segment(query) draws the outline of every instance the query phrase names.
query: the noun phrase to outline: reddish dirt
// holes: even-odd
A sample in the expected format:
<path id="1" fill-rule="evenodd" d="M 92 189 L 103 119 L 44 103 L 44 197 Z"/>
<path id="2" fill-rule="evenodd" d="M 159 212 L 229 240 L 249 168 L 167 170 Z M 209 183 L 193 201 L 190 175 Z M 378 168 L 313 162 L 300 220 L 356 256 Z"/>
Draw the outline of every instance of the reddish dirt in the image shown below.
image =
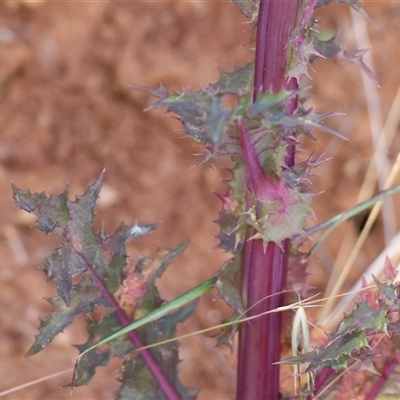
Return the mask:
<path id="1" fill-rule="evenodd" d="M 214 250 L 218 228 L 212 221 L 217 217 L 220 204 L 211 191 L 221 190 L 222 169 L 195 168 L 197 147 L 187 140 L 179 140 L 178 124 L 159 111 L 142 113 L 150 101 L 149 96 L 127 86 L 131 84 L 156 87 L 162 81 L 169 89 L 196 88 L 218 79 L 217 65 L 229 71 L 233 65 L 242 65 L 252 57 L 244 46 L 248 37 L 243 17 L 229 1 L 206 2 L 27 2 L 14 0 L 0 3 L 0 208 L 0 255 L 0 391 L 73 367 L 77 351 L 70 345 L 86 340 L 83 319 L 79 319 L 38 355 L 23 359 L 37 332 L 38 318 L 50 310 L 43 298 L 54 294 L 53 284 L 46 283 L 40 267 L 57 243 L 32 228 L 33 220 L 13 205 L 10 180 L 23 189 L 62 191 L 68 181 L 71 194 L 79 194 L 106 168 L 105 185 L 97 211 L 98 227 L 102 221 L 109 233 L 121 222 L 161 223 L 156 232 L 130 248 L 131 253 L 150 254 L 157 246 L 171 247 L 191 237 L 190 247 L 160 280 L 160 290 L 164 298 L 170 299 L 206 279 L 219 268 L 225 256 Z M 307 143 L 306 147 L 329 156 L 339 148 L 334 160 L 320 167 L 321 176 L 314 180 L 315 191 L 326 191 L 315 199 L 316 217 L 321 221 L 353 205 L 372 152 L 361 75 L 357 68 L 332 61 L 318 61 L 312 74 L 313 101 L 319 111 L 339 111 L 349 114 L 344 118 L 335 117 L 328 123 L 350 137 L 348 144 L 318 133 L 319 143 Z M 186 385 L 199 388 L 198 399 L 226 399 L 234 397 L 235 359 L 227 349 L 215 350 L 213 339 L 198 336 L 184 342 L 181 348 L 181 377 Z M 377 27 L 369 26 L 373 55 L 380 87 L 379 97 L 385 119 L 400 83 L 398 33 L 400 9 L 396 2 L 365 4 Z M 116 380 L 118 364 L 114 360 L 108 368 L 101 368 L 90 386 L 73 390 L 73 399 L 110 399 L 117 386 Z M 69 382 L 69 372 L 5 397 L 9 399 L 71 399 L 70 390 L 61 387 Z M 221 301 L 212 302 L 213 293 L 201 301 L 197 315 L 179 329 L 179 333 L 191 332 L 217 323 L 229 314 L 229 308 Z M 326 25 L 341 29 L 341 36 L 355 49 L 349 13 L 346 8 L 334 6 L 320 14 Z M 384 244 L 378 221 L 354 270 L 359 272 L 381 252 Z M 337 252 L 342 234 L 339 230 L 328 243 L 324 255 L 328 269 Z M 327 272 L 316 263 L 317 274 L 311 282 L 319 288 L 326 282 Z M 389 154 L 390 161 L 396 157 L 400 147 L 400 141 L 397 136 Z"/>

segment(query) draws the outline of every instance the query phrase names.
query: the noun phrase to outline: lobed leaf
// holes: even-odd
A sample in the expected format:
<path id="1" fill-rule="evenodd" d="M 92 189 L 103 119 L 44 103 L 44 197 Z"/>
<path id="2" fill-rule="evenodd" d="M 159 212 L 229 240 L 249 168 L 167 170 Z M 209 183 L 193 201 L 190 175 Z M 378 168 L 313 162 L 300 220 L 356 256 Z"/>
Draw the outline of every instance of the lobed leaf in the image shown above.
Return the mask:
<path id="1" fill-rule="evenodd" d="M 336 332 L 332 335 L 331 339 L 334 340 L 335 338 L 344 334 L 350 333 L 356 330 L 362 330 L 367 334 L 371 334 L 385 332 L 387 329 L 387 319 L 385 309 L 375 309 L 370 306 L 366 300 L 356 304 L 352 313 L 348 315 L 345 315 Z"/>
<path id="2" fill-rule="evenodd" d="M 244 94 L 251 93 L 253 88 L 254 68 L 254 62 L 251 62 L 243 67 L 234 67 L 233 72 L 226 72 L 220 69 L 219 68 L 220 75 L 220 79 L 216 83 L 209 85 L 209 88 L 213 89 L 216 93 L 220 93 L 221 95 L 232 94 Z"/>
<path id="3" fill-rule="evenodd" d="M 132 342 L 125 337 L 114 339 L 109 346 L 97 347 L 85 352 L 96 343 L 121 329 L 121 324 L 127 324 L 125 316 L 135 318 L 157 309 L 162 304 L 155 283 L 165 270 L 187 247 L 188 241 L 169 250 L 158 249 L 154 257 L 140 257 L 134 268 L 126 269 L 127 265 L 125 243 L 130 240 L 140 238 L 155 229 L 158 224 L 128 226 L 123 223 L 117 228 L 114 235 L 109 236 L 104 231 L 98 232 L 93 231 L 94 217 L 93 209 L 100 193 L 103 177 L 103 173 L 83 194 L 70 201 L 67 189 L 59 195 L 40 193 L 31 193 L 27 190 L 21 190 L 13 185 L 14 197 L 19 207 L 38 216 L 36 226 L 47 234 L 52 233 L 57 235 L 61 244 L 47 260 L 43 268 L 48 279 L 54 280 L 58 295 L 48 300 L 53 308 L 51 314 L 41 319 L 38 336 L 27 355 L 31 355 L 38 352 L 53 340 L 55 336 L 69 326 L 79 313 L 90 315 L 98 305 L 106 307 L 106 315 L 99 321 L 89 321 L 87 342 L 76 346 L 83 354 L 75 368 L 72 386 L 79 386 L 88 383 L 94 375 L 97 367 L 106 365 L 112 355 L 127 359 L 134 349 Z M 174 314 L 141 329 L 140 334 L 146 342 L 153 339 L 158 341 L 170 338 L 174 335 L 176 325 L 185 319 L 193 312 L 195 304 L 190 304 Z M 168 367 L 166 372 L 174 382 L 178 382 L 176 368 L 179 361 L 176 342 L 166 352 L 165 348 L 152 350 L 158 363 Z M 153 387 L 157 387 L 156 380 L 139 356 L 142 373 L 152 377 Z M 178 385 L 184 394 L 183 386 Z M 123 388 L 126 383 L 123 377 Z M 162 88 L 158 93 L 162 96 Z"/>
<path id="4" fill-rule="evenodd" d="M 40 320 L 39 334 L 36 337 L 35 342 L 27 353 L 28 356 L 36 354 L 52 341 L 56 336 L 72 323 L 75 317 L 81 313 L 87 313 L 91 312 L 97 303 L 101 303 L 102 293 L 100 288 L 94 284 L 88 276 L 83 276 L 80 282 L 74 286 L 74 290 L 71 294 L 70 305 L 67 306 L 61 296 L 56 296 L 52 298 L 46 299 L 52 306 L 53 310 L 51 314 L 41 319 Z"/>
<path id="5" fill-rule="evenodd" d="M 215 286 L 218 288 L 220 296 L 227 302 L 234 311 L 240 314 L 245 314 L 245 309 L 241 293 L 242 272 L 241 268 L 242 262 L 242 258 L 239 254 L 231 259 L 225 262 L 217 274 L 218 279 Z"/>

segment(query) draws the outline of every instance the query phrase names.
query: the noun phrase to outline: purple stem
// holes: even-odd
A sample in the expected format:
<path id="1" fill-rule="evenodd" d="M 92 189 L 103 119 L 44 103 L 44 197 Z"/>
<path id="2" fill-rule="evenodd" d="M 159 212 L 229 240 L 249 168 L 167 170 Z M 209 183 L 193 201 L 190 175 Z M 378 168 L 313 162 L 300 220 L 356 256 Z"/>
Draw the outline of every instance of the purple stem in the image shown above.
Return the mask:
<path id="1" fill-rule="evenodd" d="M 281 344 L 281 315 L 276 312 L 241 325 L 239 340 L 239 357 L 237 395 L 237 400 L 279 399 L 279 366 L 273 364 L 280 360 Z M 259 92 L 270 90 L 293 89 L 298 87 L 296 79 L 288 80 L 285 75 L 288 58 L 288 46 L 291 32 L 295 26 L 299 4 L 299 0 L 288 0 L 283 2 L 261 0 L 258 21 L 254 86 L 254 100 Z M 244 245 L 242 293 L 249 311 L 247 315 L 252 316 L 279 307 L 282 302 L 282 296 L 277 294 L 285 288 L 286 282 L 289 240 L 284 240 L 281 247 L 269 242 L 264 252 L 264 244 L 261 239 L 247 240 Z M 259 179 L 259 166 L 251 156 L 247 166 L 250 178 L 249 190 L 255 189 L 262 183 Z M 293 146 L 289 146 L 286 162 L 288 166 L 293 166 L 295 150 Z M 246 145 L 249 141 L 244 128 L 240 126 L 242 143 Z M 293 112 L 297 106 L 296 98 L 287 107 L 287 112 Z M 252 237 L 253 232 L 250 228 L 246 238 Z M 264 178 L 265 184 L 272 181 Z"/>
<path id="2" fill-rule="evenodd" d="M 393 372 L 400 362 L 400 352 L 398 352 L 396 356 L 392 362 L 384 369 L 381 375 L 374 385 L 370 392 L 366 395 L 365 400 L 372 400 L 376 398 L 379 394 L 380 391 L 382 387 L 386 382 L 389 377 Z"/>
<path id="3" fill-rule="evenodd" d="M 181 397 L 164 373 L 156 361 L 152 356 L 148 350 L 142 350 L 141 355 L 149 369 L 169 400 L 179 400 Z M 84 263 L 86 268 L 90 272 L 93 281 L 98 287 L 102 289 L 104 295 L 111 307 L 116 309 L 115 313 L 122 326 L 126 326 L 132 322 L 126 316 L 113 296 L 108 290 L 102 279 L 98 277 L 91 265 L 82 254 L 76 252 L 76 253 Z M 128 336 L 133 345 L 139 348 L 144 346 L 143 344 L 135 331 L 130 331 Z"/>
<path id="4" fill-rule="evenodd" d="M 333 375 L 334 371 L 331 367 L 324 367 L 316 376 L 313 389 L 313 395 L 317 394 L 320 389 L 326 385 L 326 381 Z M 311 396 L 307 396 L 307 400 L 311 400 L 313 396 L 309 395 Z"/>

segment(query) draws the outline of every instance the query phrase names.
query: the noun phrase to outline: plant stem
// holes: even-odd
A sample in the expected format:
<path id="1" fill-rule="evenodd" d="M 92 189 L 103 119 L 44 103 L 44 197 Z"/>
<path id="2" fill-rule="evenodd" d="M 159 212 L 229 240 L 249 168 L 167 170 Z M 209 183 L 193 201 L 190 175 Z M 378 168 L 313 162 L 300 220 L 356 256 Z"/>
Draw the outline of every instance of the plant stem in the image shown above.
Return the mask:
<path id="1" fill-rule="evenodd" d="M 261 318 L 242 325 L 239 340 L 239 355 L 237 400 L 279 399 L 279 366 L 273 364 L 280 360 L 281 338 L 281 313 L 272 313 Z M 254 86 L 254 100 L 259 92 L 270 90 L 276 92 L 282 89 L 294 89 L 298 87 L 296 79 L 288 80 L 286 76 L 290 36 L 296 23 L 299 4 L 299 0 L 290 0 L 283 2 L 261 0 L 258 21 Z M 247 308 L 251 308 L 247 316 L 252 316 L 280 306 L 282 301 L 282 296 L 278 294 L 285 288 L 286 282 L 289 240 L 284 240 L 281 247 L 274 243 L 269 243 L 264 250 L 265 245 L 261 239 L 246 240 L 244 247 L 242 292 Z M 294 162 L 294 146 L 289 146 L 286 162 L 288 166 L 292 166 Z M 297 106 L 296 98 L 288 105 L 287 112 L 293 112 Z M 255 177 L 259 174 L 253 170 L 251 165 L 247 165 L 249 175 Z M 253 235 L 252 229 L 248 229 L 247 238 Z"/>
<path id="2" fill-rule="evenodd" d="M 326 386 L 328 379 L 334 374 L 334 370 L 330 367 L 323 367 L 320 372 L 317 373 L 315 378 L 313 390 L 313 395 L 314 395 L 318 394 L 319 390 Z M 307 400 L 312 400 L 313 396 L 309 395 L 308 397 L 307 395 Z"/>
<path id="3" fill-rule="evenodd" d="M 378 396 L 381 389 L 388 379 L 400 362 L 400 352 L 398 352 L 396 356 L 392 362 L 384 369 L 380 377 L 379 378 L 375 383 L 373 387 L 366 397 L 364 398 L 367 400 L 372 400 L 374 399 Z"/>

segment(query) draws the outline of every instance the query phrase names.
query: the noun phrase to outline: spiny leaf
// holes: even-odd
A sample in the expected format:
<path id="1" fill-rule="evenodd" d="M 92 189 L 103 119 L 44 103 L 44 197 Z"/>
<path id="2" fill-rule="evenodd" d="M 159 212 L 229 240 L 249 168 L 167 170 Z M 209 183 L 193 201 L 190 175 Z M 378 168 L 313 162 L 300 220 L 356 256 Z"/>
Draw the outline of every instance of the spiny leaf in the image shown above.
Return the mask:
<path id="1" fill-rule="evenodd" d="M 47 199 L 45 192 L 37 193 L 32 193 L 28 190 L 22 190 L 18 188 L 12 183 L 13 197 L 17 205 L 22 209 L 30 213 L 34 212 L 37 209 L 38 205 L 43 204 Z"/>
<path id="2" fill-rule="evenodd" d="M 365 332 L 358 330 L 351 333 L 340 336 L 326 346 L 319 348 L 312 352 L 301 354 L 297 356 L 288 358 L 278 363 L 279 364 L 298 364 L 309 363 L 309 364 L 305 372 L 315 372 L 320 368 L 325 366 L 334 368 L 335 369 L 345 368 L 352 354 L 355 354 L 362 349 L 369 348 L 369 346 Z"/>
<path id="3" fill-rule="evenodd" d="M 37 213 L 38 219 L 35 225 L 46 234 L 51 233 L 57 226 L 57 230 L 61 230 L 65 228 L 70 218 L 69 211 L 67 206 L 68 198 L 68 190 L 66 189 L 62 194 L 58 195 L 51 194 L 49 198 L 42 204 L 38 204 L 38 208 Z"/>
<path id="4" fill-rule="evenodd" d="M 380 333 L 386 331 L 387 327 L 387 320 L 385 311 L 382 309 L 375 309 L 370 306 L 367 301 L 363 301 L 356 304 L 352 313 L 348 315 L 345 315 L 336 332 L 332 335 L 331 339 L 334 340 L 335 338 L 344 334 L 350 333 L 356 330 L 362 330 L 367 334 Z"/>
<path id="5" fill-rule="evenodd" d="M 254 228 L 256 232 L 253 237 L 249 239 L 262 239 L 264 243 L 273 242 L 280 245 L 283 239 L 289 238 L 303 233 L 304 220 L 311 211 L 311 194 L 303 193 L 297 191 L 289 188 L 285 188 L 284 193 L 280 199 L 269 201 L 256 200 L 255 204 L 243 215 L 242 223 L 246 223 Z"/>
<path id="6" fill-rule="evenodd" d="M 106 316 L 99 322 L 90 324 L 88 329 L 89 337 L 86 343 L 76 346 L 80 351 L 85 352 L 75 370 L 72 385 L 77 386 L 88 383 L 93 376 L 97 367 L 107 364 L 111 354 L 126 358 L 133 350 L 133 344 L 125 337 L 114 339 L 109 349 L 95 348 L 90 351 L 85 351 L 99 341 L 120 330 L 121 321 L 125 321 L 115 309 L 118 305 L 113 294 L 117 290 L 130 289 L 120 284 L 128 284 L 136 280 L 144 284 L 146 290 L 137 295 L 135 299 L 141 311 L 147 312 L 155 310 L 162 304 L 155 285 L 156 278 L 162 275 L 168 265 L 177 258 L 188 245 L 185 243 L 168 250 L 159 249 L 154 257 L 140 258 L 136 268 L 126 272 L 126 255 L 125 244 L 128 240 L 137 239 L 156 229 L 156 224 L 140 226 L 136 223 L 132 226 L 121 224 L 113 235 L 109 236 L 103 231 L 97 233 L 93 231 L 94 217 L 93 209 L 100 192 L 102 181 L 102 175 L 84 193 L 73 201 L 69 201 L 67 189 L 60 195 L 51 194 L 48 198 L 44 193 L 34 194 L 13 187 L 14 195 L 17 204 L 29 212 L 34 212 L 38 219 L 37 226 L 47 234 L 53 232 L 57 235 L 61 243 L 44 265 L 44 269 L 48 279 L 54 279 L 59 295 L 47 300 L 54 306 L 52 313 L 41 320 L 39 331 L 34 344 L 28 353 L 29 355 L 37 353 L 70 324 L 79 313 L 90 314 L 98 304 L 108 308 Z M 174 333 L 176 325 L 192 313 L 195 305 L 191 304 L 171 316 L 165 317 L 158 327 L 156 323 L 141 330 L 146 340 L 152 336 L 152 330 L 156 329 L 160 341 L 165 332 L 169 339 Z M 167 357 L 165 351 L 154 350 L 160 365 L 169 360 L 169 372 L 177 382 L 176 366 L 178 362 L 177 351 L 173 351 L 174 357 Z M 216 279 L 206 285 L 210 288 Z"/>
<path id="7" fill-rule="evenodd" d="M 235 94 L 250 93 L 253 87 L 254 71 L 254 62 L 249 62 L 246 66 L 242 67 L 234 67 L 234 71 L 229 73 L 219 69 L 220 75 L 220 79 L 215 83 L 208 86 L 222 95 L 229 94 Z"/>
<path id="8" fill-rule="evenodd" d="M 345 50 L 339 45 L 338 41 L 337 36 L 333 36 L 333 37 L 327 40 L 322 40 L 316 36 L 313 39 L 313 45 L 316 51 L 324 57 L 328 59 L 333 58 L 343 61 L 350 62 L 359 66 L 368 77 L 376 84 L 378 83 L 374 74 L 368 66 L 364 62 L 363 58 L 368 49 L 356 50 Z"/>
<path id="9" fill-rule="evenodd" d="M 165 87 L 164 85 L 160 84 L 160 86 L 156 89 L 135 85 L 130 85 L 130 87 L 144 91 L 151 94 L 153 96 L 157 98 L 164 99 L 168 97 L 169 96 L 168 91 Z"/>
<path id="10" fill-rule="evenodd" d="M 47 258 L 46 262 L 43 268 L 46 273 L 48 279 L 55 279 L 57 289 L 60 296 L 68 307 L 70 306 L 70 298 L 73 286 L 72 281 L 72 276 L 74 276 L 84 272 L 86 269 L 85 265 L 80 257 L 70 247 L 62 247 L 55 250 L 51 256 Z"/>
<path id="11" fill-rule="evenodd" d="M 276 93 L 272 92 L 263 92 L 259 93 L 255 102 L 250 106 L 249 111 L 249 116 L 254 116 L 258 114 L 265 116 L 270 112 L 275 109 L 280 113 L 283 113 L 285 104 L 292 98 L 296 96 L 301 91 L 288 91 L 282 90 Z"/>
<path id="12" fill-rule="evenodd" d="M 101 302 L 102 293 L 100 288 L 94 284 L 89 277 L 83 276 L 80 282 L 74 286 L 74 289 L 71 294 L 70 305 L 68 308 L 60 295 L 46 300 L 52 305 L 53 309 L 52 313 L 40 320 L 39 334 L 36 337 L 36 341 L 27 353 L 28 356 L 38 353 L 40 351 L 53 340 L 55 336 L 61 332 L 72 323 L 73 319 L 80 313 L 87 313 L 91 312 L 96 304 Z"/>
<path id="13" fill-rule="evenodd" d="M 167 107 L 167 111 L 177 114 L 185 123 L 189 128 L 186 132 L 190 137 L 194 129 L 202 129 L 208 140 L 213 146 L 218 147 L 223 139 L 225 132 L 225 122 L 229 120 L 230 111 L 226 109 L 221 100 L 221 95 L 211 89 L 206 88 L 196 92 L 189 92 L 177 93 L 159 101 L 152 105 L 149 109 Z M 198 136 L 197 132 L 194 137 L 195 138 Z"/>
<path id="14" fill-rule="evenodd" d="M 228 347 L 233 353 L 234 349 L 234 341 L 235 333 L 238 331 L 239 325 L 236 320 L 243 318 L 243 313 L 241 313 L 234 311 L 232 315 L 227 319 L 220 323 L 229 325 L 222 327 L 222 332 L 218 334 L 217 341 L 217 345 L 220 346 L 224 345 Z"/>
<path id="15" fill-rule="evenodd" d="M 282 140 L 277 133 L 262 127 L 258 129 L 248 130 L 250 141 L 254 148 L 258 156 L 259 161 L 266 175 L 269 176 L 274 175 L 282 178 L 283 169 L 287 167 L 285 161 L 288 143 Z"/>
<path id="16" fill-rule="evenodd" d="M 153 257 L 141 257 L 133 269 L 128 272 L 122 284 L 118 290 L 114 295 L 118 301 L 125 314 L 132 318 L 138 310 L 140 317 L 157 308 L 161 303 L 155 283 L 155 279 L 161 277 L 166 268 L 185 250 L 189 242 L 187 241 L 182 244 L 168 250 L 162 249 L 158 249 Z"/>
<path id="17" fill-rule="evenodd" d="M 386 285 L 382 283 L 373 275 L 372 276 L 376 284 L 380 294 L 381 298 L 386 305 L 388 307 L 392 307 L 395 305 L 400 308 L 400 300 L 398 296 L 398 292 L 396 286 L 398 286 L 399 285 L 390 284 Z"/>
<path id="18" fill-rule="evenodd" d="M 144 365 L 138 354 L 134 354 L 130 359 L 124 362 L 121 382 L 121 386 L 117 393 L 117 399 L 138 399 L 142 398 L 161 399 L 167 398 L 159 387 L 157 382 L 154 377 Z M 148 342 L 155 343 L 172 338 L 174 336 L 177 324 L 185 321 L 193 312 L 196 306 L 196 302 L 145 327 L 141 330 L 141 334 Z M 178 346 L 178 342 L 172 342 L 167 344 L 158 346 L 152 349 L 152 355 L 163 368 L 170 382 L 174 383 L 183 399 L 190 399 L 194 398 L 195 391 L 185 388 L 179 381 L 177 367 L 179 363 Z"/>
<path id="19" fill-rule="evenodd" d="M 114 295 L 120 307 L 131 320 L 138 309 L 139 316 L 155 310 L 160 306 L 161 302 L 155 283 L 155 279 L 160 276 L 167 266 L 180 255 L 187 246 L 187 242 L 168 250 L 159 249 L 155 258 L 146 257 L 139 260 L 134 269 L 128 272 L 127 276 L 120 288 Z M 79 361 L 76 365 L 73 384 L 75 386 L 75 378 L 79 382 L 83 382 L 87 377 L 80 366 L 82 360 L 93 369 L 103 364 L 95 364 L 103 359 L 99 357 L 89 358 L 91 351 L 98 351 L 99 347 L 91 348 L 98 342 L 107 338 L 121 329 L 113 312 L 107 314 L 100 322 L 89 325 L 89 340 L 83 345 L 77 346 L 82 354 Z M 144 336 L 146 342 L 162 341 L 173 336 L 177 324 L 189 316 L 193 311 L 195 306 L 190 304 L 176 313 L 154 323 L 146 328 L 142 328 L 147 332 Z M 125 359 L 134 349 L 124 336 L 119 336 L 108 342 L 110 345 L 112 354 Z M 166 360 L 164 351 L 159 358 L 160 365 L 164 365 Z M 152 337 L 156 334 L 152 331 L 157 331 L 156 337 Z M 162 327 L 156 325 L 164 323 Z M 158 349 L 153 351 L 157 353 Z"/>
<path id="20" fill-rule="evenodd" d="M 125 358 L 134 350 L 132 343 L 126 338 L 120 338 L 114 341 L 111 348 L 98 348 L 93 351 L 86 354 L 80 358 L 80 362 L 75 367 L 72 382 L 72 386 L 76 387 L 88 384 L 93 377 L 97 367 L 103 366 L 107 365 L 112 355 L 115 355 L 121 358 Z M 86 343 L 74 346 L 79 350 L 80 354 L 95 343 L 99 338 L 103 338 L 112 333 L 120 328 L 120 323 L 116 315 L 114 310 L 108 309 L 106 314 L 100 321 L 95 322 L 87 318 L 88 324 L 89 324 L 87 330 L 89 334 L 89 337 Z"/>
<path id="21" fill-rule="evenodd" d="M 218 279 L 215 286 L 219 289 L 219 293 L 222 298 L 230 305 L 232 309 L 240 314 L 244 314 L 245 310 L 241 293 L 241 289 L 242 273 L 241 269 L 242 259 L 239 254 L 233 258 L 225 262 L 217 274 Z"/>
<path id="22" fill-rule="evenodd" d="M 322 366 L 328 366 L 334 368 L 345 368 L 352 353 L 364 348 L 369 348 L 366 333 L 360 330 L 358 330 L 342 336 L 340 336 L 321 350 L 317 350 L 318 355 L 317 359 L 311 362 L 306 371 L 307 372 L 312 372 Z"/>
<path id="23" fill-rule="evenodd" d="M 93 377 L 96 371 L 97 367 L 104 366 L 108 365 L 111 355 L 110 349 L 101 350 L 97 349 L 96 350 L 86 355 L 86 356 L 79 365 L 75 368 L 73 378 L 73 382 L 72 386 L 77 387 L 85 385 L 89 383 Z M 79 346 L 75 346 L 79 348 Z"/>

